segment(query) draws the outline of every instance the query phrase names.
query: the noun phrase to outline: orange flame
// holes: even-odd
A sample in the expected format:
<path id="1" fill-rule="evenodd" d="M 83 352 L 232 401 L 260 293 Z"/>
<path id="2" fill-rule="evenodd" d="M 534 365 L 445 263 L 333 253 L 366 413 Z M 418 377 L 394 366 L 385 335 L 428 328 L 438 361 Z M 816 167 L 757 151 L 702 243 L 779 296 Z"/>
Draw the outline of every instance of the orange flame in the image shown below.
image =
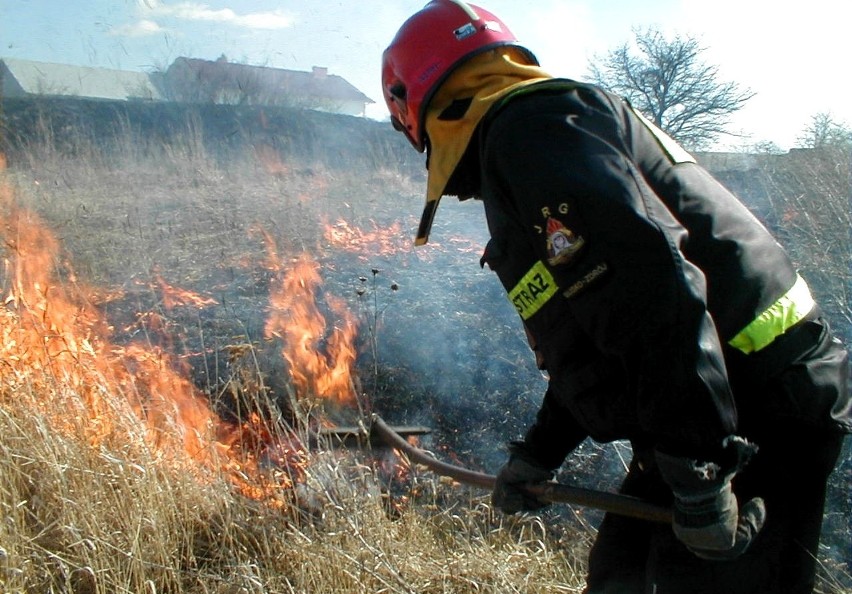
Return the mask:
<path id="1" fill-rule="evenodd" d="M 283 341 L 282 355 L 289 365 L 291 378 L 300 397 L 326 399 L 341 405 L 358 404 L 353 379 L 353 369 L 357 353 L 354 343 L 357 332 L 357 322 L 342 300 L 327 296 L 327 306 L 340 322 L 330 329 L 316 303 L 316 291 L 322 282 L 319 272 L 319 266 L 307 253 L 300 256 L 286 273 L 279 259 L 274 241 L 267 233 L 268 268 L 276 272 L 278 278 L 270 290 L 271 312 L 266 321 L 265 332 L 267 338 L 278 337 Z"/>
<path id="2" fill-rule="evenodd" d="M 123 444 L 135 437 L 156 448 L 162 458 L 190 468 L 222 470 L 241 493 L 274 501 L 277 492 L 304 478 L 305 451 L 296 436 L 271 435 L 269 427 L 256 415 L 240 426 L 223 422 L 169 354 L 157 347 L 134 345 L 120 347 L 111 340 L 113 331 L 78 285 L 70 281 L 74 273 L 58 262 L 59 243 L 37 214 L 18 208 L 11 188 L 0 182 L 0 239 L 3 249 L 2 290 L 6 295 L 0 317 L 0 405 L 19 403 L 46 419 L 54 431 L 83 436 L 95 445 Z M 277 469 L 271 480 L 259 470 L 264 463 Z M 188 302 L 200 306 L 209 301 L 190 298 Z M 164 294 L 171 288 L 161 281 Z"/>
<path id="3" fill-rule="evenodd" d="M 209 306 L 218 304 L 216 300 L 185 289 L 178 288 L 168 284 L 158 273 L 156 276 L 156 282 L 162 296 L 163 306 L 167 311 L 179 306 L 191 306 L 200 309 Z"/>
<path id="4" fill-rule="evenodd" d="M 437 253 L 446 251 L 477 253 L 481 252 L 481 241 L 465 236 L 450 236 L 443 240 L 433 239 L 428 250 L 414 248 L 410 230 L 406 231 L 400 221 L 383 226 L 371 220 L 372 230 L 365 230 L 342 219 L 338 219 L 335 223 L 324 225 L 324 239 L 329 246 L 345 252 L 357 254 L 360 259 L 365 261 L 378 255 L 389 256 L 412 256 L 422 261 L 431 262 Z"/>
<path id="5" fill-rule="evenodd" d="M 411 251 L 413 245 L 407 233 L 403 231 L 401 222 L 396 222 L 383 227 L 374 222 L 372 231 L 365 231 L 358 227 L 350 224 L 343 219 L 339 219 L 333 224 L 326 224 L 324 230 L 325 240 L 332 246 L 348 252 L 357 253 L 365 257 L 377 254 L 392 255 Z"/>

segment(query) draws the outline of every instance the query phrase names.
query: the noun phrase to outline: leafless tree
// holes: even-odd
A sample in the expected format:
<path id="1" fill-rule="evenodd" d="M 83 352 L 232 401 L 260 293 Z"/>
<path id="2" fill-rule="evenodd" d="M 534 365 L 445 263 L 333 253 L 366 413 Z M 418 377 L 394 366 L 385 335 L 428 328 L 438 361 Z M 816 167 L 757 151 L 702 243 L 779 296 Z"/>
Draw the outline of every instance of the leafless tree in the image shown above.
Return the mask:
<path id="1" fill-rule="evenodd" d="M 800 148 L 823 149 L 831 147 L 844 148 L 852 147 L 852 129 L 847 125 L 834 119 L 830 112 L 820 112 L 813 115 L 810 122 L 803 130 L 797 141 Z"/>
<path id="2" fill-rule="evenodd" d="M 590 76 L 594 82 L 624 97 L 655 124 L 689 149 L 706 148 L 722 134 L 733 134 L 727 129 L 730 115 L 741 108 L 755 94 L 747 89 L 741 89 L 737 83 L 720 81 L 718 67 L 703 62 L 700 57 L 706 49 L 694 37 L 677 35 L 670 39 L 655 28 L 634 29 L 634 40 L 608 52 L 604 57 L 595 57 L 590 62 Z"/>

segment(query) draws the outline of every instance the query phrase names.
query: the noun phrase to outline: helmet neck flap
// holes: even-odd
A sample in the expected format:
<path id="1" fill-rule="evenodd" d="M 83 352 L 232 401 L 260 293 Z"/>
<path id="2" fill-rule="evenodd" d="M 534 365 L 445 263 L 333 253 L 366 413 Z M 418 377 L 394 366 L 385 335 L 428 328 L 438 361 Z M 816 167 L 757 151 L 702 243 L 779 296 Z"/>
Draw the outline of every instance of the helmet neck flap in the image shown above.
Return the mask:
<path id="1" fill-rule="evenodd" d="M 395 128 L 403 132 L 418 152 L 430 149 L 427 203 L 415 244 L 426 243 L 437 203 L 479 120 L 491 104 L 518 84 L 526 84 L 533 79 L 550 78 L 538 68 L 538 62 L 532 53 L 518 44 L 517 39 L 500 19 L 486 10 L 459 0 L 433 0 L 406 21 L 383 54 L 382 75 L 383 94 Z M 453 115 L 453 119 L 442 120 L 437 117 L 456 99 L 472 100 L 466 112 Z M 457 77 L 456 72 L 463 69 L 465 74 Z M 478 67 L 471 69 L 469 63 L 475 63 Z"/>
<path id="2" fill-rule="evenodd" d="M 462 65 L 444 82 L 427 107 L 425 126 L 429 143 L 429 158 L 426 201 L 415 240 L 416 246 L 427 243 L 436 209 L 447 188 L 447 183 L 458 165 L 481 119 L 495 103 L 515 90 L 552 77 L 537 66 L 529 65 L 519 61 L 521 54 L 514 48 L 505 47 L 493 50 L 476 56 Z M 467 106 L 467 110 L 450 118 L 445 116 L 462 99 Z"/>

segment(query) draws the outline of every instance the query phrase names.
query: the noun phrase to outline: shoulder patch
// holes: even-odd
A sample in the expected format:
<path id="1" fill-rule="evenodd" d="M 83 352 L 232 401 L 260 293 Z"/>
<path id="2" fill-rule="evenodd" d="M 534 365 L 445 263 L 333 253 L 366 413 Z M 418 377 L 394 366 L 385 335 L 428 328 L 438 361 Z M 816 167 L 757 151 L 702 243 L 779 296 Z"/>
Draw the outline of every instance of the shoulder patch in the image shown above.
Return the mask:
<path id="1" fill-rule="evenodd" d="M 584 238 L 565 226 L 562 222 L 552 217 L 548 217 L 546 224 L 548 264 L 552 266 L 562 265 L 570 263 L 576 256 L 585 244 Z"/>

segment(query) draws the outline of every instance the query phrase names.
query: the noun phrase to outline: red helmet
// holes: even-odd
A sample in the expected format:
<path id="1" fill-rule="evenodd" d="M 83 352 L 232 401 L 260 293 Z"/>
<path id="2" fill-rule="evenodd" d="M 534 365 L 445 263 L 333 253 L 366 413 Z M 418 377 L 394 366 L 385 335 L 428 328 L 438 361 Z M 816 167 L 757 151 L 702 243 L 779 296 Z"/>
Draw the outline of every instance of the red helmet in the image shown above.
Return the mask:
<path id="1" fill-rule="evenodd" d="M 404 23 L 383 55 L 382 76 L 383 94 L 391 115 L 391 121 L 395 128 L 405 133 L 412 145 L 420 152 L 425 151 L 425 112 L 429 101 L 440 85 L 461 62 L 476 54 L 498 46 L 515 45 L 524 52 L 532 64 L 539 65 L 532 53 L 518 45 L 517 40 L 505 24 L 490 12 L 459 0 L 433 0 Z"/>

